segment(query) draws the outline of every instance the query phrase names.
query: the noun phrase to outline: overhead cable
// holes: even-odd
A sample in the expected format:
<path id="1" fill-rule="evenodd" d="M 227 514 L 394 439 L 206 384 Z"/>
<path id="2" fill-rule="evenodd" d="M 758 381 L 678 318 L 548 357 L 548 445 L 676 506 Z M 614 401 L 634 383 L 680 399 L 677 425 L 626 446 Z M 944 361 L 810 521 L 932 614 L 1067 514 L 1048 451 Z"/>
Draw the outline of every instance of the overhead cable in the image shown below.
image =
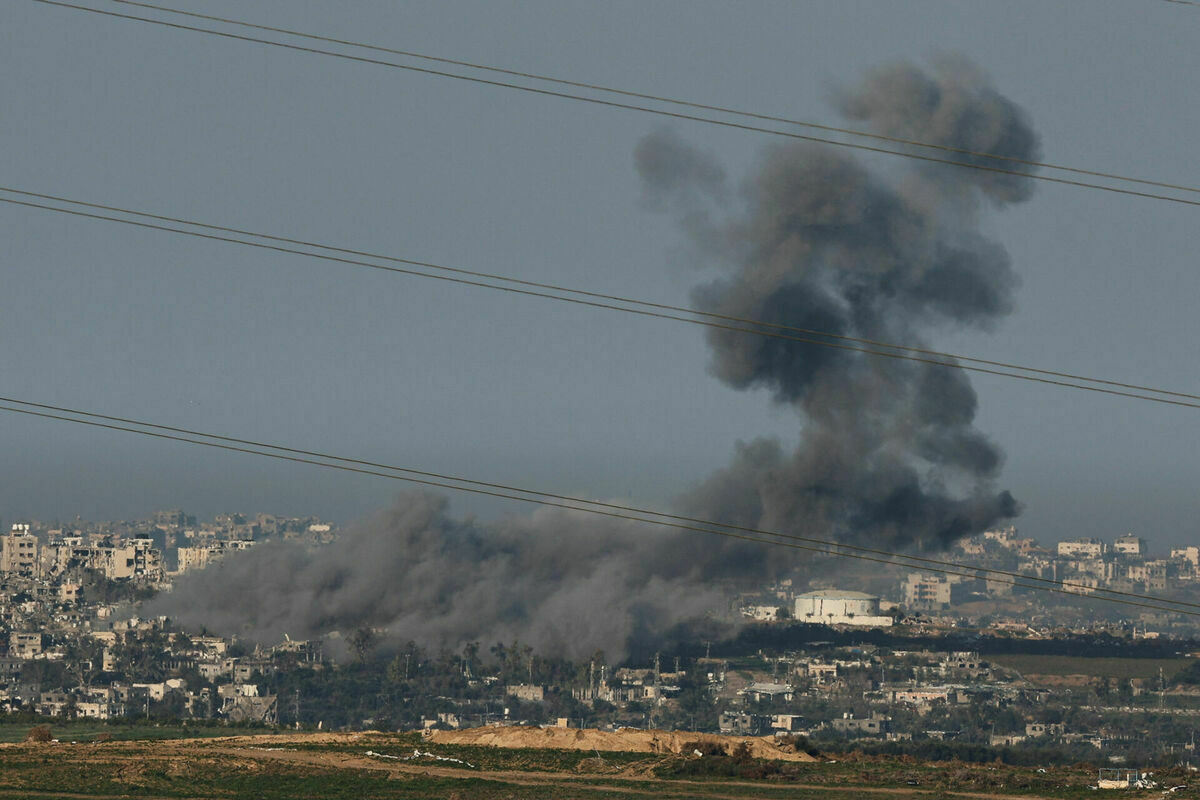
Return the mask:
<path id="1" fill-rule="evenodd" d="M 923 571 L 977 579 L 984 573 L 1004 576 L 988 580 L 1005 585 L 1200 617 L 1199 604 L 1048 579 L 793 535 L 726 524 L 607 503 L 360 460 L 124 418 L 0 396 L 0 402 L 29 406 L 0 405 L 3 411 L 248 454 L 403 481 L 409 483 L 519 501 L 659 526 L 875 563 L 914 568 L 914 560 Z"/>
<path id="2" fill-rule="evenodd" d="M 641 112 L 728 128 L 763 133 L 791 139 L 854 149 L 958 167 L 1014 176 L 1036 180 L 1200 207 L 1200 201 L 1163 194 L 1033 173 L 1024 170 L 981 164 L 798 133 L 663 109 L 455 73 L 424 67 L 244 35 L 135 15 L 103 10 L 58 0 L 31 0 L 36 3 L 162 26 L 178 30 L 207 34 L 224 38 L 339 58 L 366 64 L 386 67 L 552 97 L 575 100 L 601 106 Z M 1127 179 L 1139 183 L 1193 192 L 1200 190 L 1139 179 Z M 1108 174 L 1070 168 L 1074 172 L 1098 176 Z"/>
<path id="3" fill-rule="evenodd" d="M 1200 603 L 1172 600 L 1155 596 L 1097 587 L 1055 579 L 1044 578 L 1000 569 L 977 567 L 956 562 L 895 552 L 829 540 L 711 521 L 704 519 L 529 489 L 498 483 L 370 461 L 343 457 L 270 443 L 229 437 L 180 427 L 145 422 L 138 420 L 14 398 L 0 396 L 0 402 L 7 402 L 48 411 L 59 412 L 175 433 L 201 437 L 306 456 L 342 462 L 364 467 L 382 469 L 510 492 L 518 492 L 563 501 L 665 518 L 677 521 L 722 527 L 743 533 L 781 538 L 857 552 L 905 559 L 911 562 L 973 570 L 980 574 L 999 575 L 1077 590 L 1098 591 L 1115 595 L 1175 604 L 1186 607 L 1200 608 Z"/>
<path id="4" fill-rule="evenodd" d="M 87 202 L 0 186 L 0 191 L 186 225 L 266 240 L 259 242 L 152 223 L 1 197 L 0 202 L 19 206 L 312 258 L 409 276 L 430 279 L 689 324 L 882 357 L 1023 380 L 1043 384 L 1191 408 L 1200 408 L 1200 395 L 1037 368 L 808 329 L 706 312 L 701 310 L 517 279 L 495 274 L 370 253 L 229 227 Z M 382 260 L 414 267 L 407 268 L 308 251 L 265 242 L 283 243 Z M 451 274 L 435 274 L 421 270 L 434 270 Z M 679 315 L 692 314 L 700 319 Z"/>
<path id="5" fill-rule="evenodd" d="M 295 37 L 467 68 L 650 101 L 824 131 L 1011 163 L 1182 191 L 1200 193 L 1200 189 L 1172 183 L 1136 178 L 1100 171 L 1070 167 L 1056 164 L 898 137 L 710 104 L 673 98 L 525 71 L 516 70 L 315 34 L 189 11 L 133 0 L 110 0 L 116 3 L 252 29 L 284 34 Z M 1185 2 L 1189 0 L 1170 0 L 1174 2 Z"/>

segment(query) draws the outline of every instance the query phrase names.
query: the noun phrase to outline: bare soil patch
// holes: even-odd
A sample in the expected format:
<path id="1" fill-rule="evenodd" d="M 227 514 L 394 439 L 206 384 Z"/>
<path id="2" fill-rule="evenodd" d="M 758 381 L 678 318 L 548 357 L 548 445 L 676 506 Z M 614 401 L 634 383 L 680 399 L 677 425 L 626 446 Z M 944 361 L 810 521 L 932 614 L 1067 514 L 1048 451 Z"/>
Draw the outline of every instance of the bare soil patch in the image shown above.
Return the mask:
<path id="1" fill-rule="evenodd" d="M 506 748 L 555 749 L 614 752 L 638 752 L 660 754 L 686 754 L 691 752 L 689 745 L 698 742 L 717 747 L 730 755 L 740 744 L 745 743 L 755 758 L 803 762 L 816 761 L 813 757 L 788 746 L 782 746 L 772 737 L 739 737 L 682 731 L 636 730 L 607 731 L 584 729 L 501 726 L 448 731 L 431 731 L 429 739 L 435 743 L 492 746 Z"/>

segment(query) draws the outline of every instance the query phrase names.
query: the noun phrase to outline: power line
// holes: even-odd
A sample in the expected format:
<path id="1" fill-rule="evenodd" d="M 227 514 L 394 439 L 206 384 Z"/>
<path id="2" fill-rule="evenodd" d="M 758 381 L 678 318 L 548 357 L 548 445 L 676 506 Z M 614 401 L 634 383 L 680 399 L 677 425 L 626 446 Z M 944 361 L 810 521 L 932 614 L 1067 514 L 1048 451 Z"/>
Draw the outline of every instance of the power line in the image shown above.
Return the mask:
<path id="1" fill-rule="evenodd" d="M 294 239 L 80 201 L 1 187 L 4 191 L 188 225 L 196 227 L 354 255 L 362 255 L 420 268 L 410 269 L 213 234 L 1 197 L 3 203 L 188 236 L 379 270 L 395 274 L 433 279 L 458 284 L 656 318 L 887 358 L 909 361 L 1050 385 L 1191 408 L 1200 408 L 1200 395 L 1162 389 L 970 357 L 743 318 L 716 314 L 683 307 L 609 295 L 395 257 L 378 255 Z M 430 269 L 509 283 L 504 285 L 450 275 L 431 274 L 420 269 Z M 959 363 L 959 359 L 985 365 L 991 365 L 1033 373 L 1027 374 Z M 698 319 L 647 309 L 661 309 L 707 317 Z M 809 334 L 801 336 L 778 332 L 770 328 Z M 582 297 L 564 297 L 551 291 L 576 294 Z M 872 347 L 883 347 L 906 352 L 890 352 Z M 1126 388 L 1134 391 L 1105 388 L 1101 385 Z M 1171 397 L 1157 397 L 1139 392 L 1150 392 Z M 1073 380 L 1101 384 L 1090 386 Z M 1067 380 L 1059 380 L 1037 375 L 1053 376 Z M 713 319 L 742 323 L 727 324 Z M 526 289 L 522 285 L 546 290 Z"/>
<path id="2" fill-rule="evenodd" d="M 777 538 L 767 539 L 739 532 L 755 530 L 704 520 L 694 520 L 698 525 L 674 521 L 691 519 L 642 509 L 443 475 L 229 437 L 9 398 L 0 398 L 2 402 L 15 403 L 48 410 L 40 411 L 0 405 L 0 410 L 37 417 L 231 451 L 464 492 L 520 501 L 687 531 L 705 533 L 761 544 L 766 544 L 839 557 L 910 568 L 915 565 L 895 561 L 901 559 L 947 564 L 958 569 L 929 566 L 916 567 L 924 571 L 977 579 L 980 572 L 993 572 L 1042 583 L 1027 584 L 1014 580 L 993 579 L 999 584 L 1200 617 L 1200 611 L 1186 610 L 1187 606 L 1200 608 L 1200 604 L 1098 588 L 947 562 L 767 531 L 760 533 Z M 151 430 L 79 418 L 79 416 L 123 422 Z M 817 547 L 779 539 L 820 542 L 826 547 Z M 1082 593 L 1076 589 L 1104 592 L 1104 596 Z M 396 475 L 394 471 L 438 478 Z M 49 413 L 51 409 L 78 416 Z M 457 484 L 502 488 L 474 488 Z M 886 558 L 876 557 L 873 553 L 883 554 Z"/>
<path id="3" fill-rule="evenodd" d="M 406 473 L 439 480 L 456 482 L 489 489 L 535 495 L 540 497 L 657 517 L 682 522 L 721 527 L 742 533 L 774 537 L 863 553 L 904 559 L 917 563 L 972 570 L 976 573 L 998 575 L 1071 589 L 1093 590 L 1115 595 L 1200 609 L 1200 603 L 1188 602 L 1052 579 L 992 568 L 976 567 L 942 559 L 906 554 L 829 540 L 731 524 L 619 504 L 597 501 L 430 471 L 338 456 L 276 444 L 218 435 L 181 427 L 150 423 L 139 420 L 1 396 L 0 401 L 55 412 L 59 412 L 159 430 L 285 452 L 290 454 L 332 460 L 357 466 Z"/>
<path id="4" fill-rule="evenodd" d="M 722 106 L 685 100 L 523 71 L 375 45 L 217 16 L 188 11 L 132 0 L 111 0 L 116 3 L 258 30 L 284 34 L 315 41 L 341 45 L 478 70 L 622 96 L 760 120 L 785 124 L 882 141 L 1029 166 L 1195 193 L 1200 193 L 1200 189 L 1188 186 L 1060 165 L 887 135 L 754 112 Z M 1191 0 L 1169 0 L 1193 4 Z"/>
<path id="5" fill-rule="evenodd" d="M 1191 399 L 1200 400 L 1200 395 L 1090 377 L 1059 371 L 1029 367 L 1011 363 L 886 342 L 747 318 L 704 311 L 698 309 L 585 290 L 554 284 L 525 280 L 502 275 L 340 247 L 191 220 L 8 187 L 0 185 L 0 191 L 154 219 L 247 236 L 405 264 L 436 270 L 587 297 L 747 324 L 836 340 L 868 345 L 1009 369 Z"/>
<path id="6" fill-rule="evenodd" d="M 564 99 L 571 99 L 606 107 L 635 111 L 734 129 L 763 133 L 798 140 L 854 149 L 958 167 L 1014 176 L 1036 180 L 1200 207 L 1200 201 L 1166 195 L 1047 175 L 1041 175 L 1015 169 L 979 164 L 797 133 L 645 106 L 459 74 L 423 67 L 282 42 L 128 14 L 102 10 L 55 0 L 31 0 L 42 4 L 157 25 L 174 29 L 207 34 L 229 39 L 260 44 L 430 75 Z M 1188 187 L 1178 187 L 1187 191 L 1199 191 Z"/>
<path id="7" fill-rule="evenodd" d="M 518 279 L 507 276 L 328 245 L 314 242 L 190 220 L 8 187 L 0 185 L 0 191 L 159 220 L 179 223 L 197 227 L 366 257 L 503 282 L 640 306 L 809 335 L 968 362 L 1160 394 L 1199 400 L 1200 395 L 1084 376 L 1066 372 L 1029 367 L 1016 364 L 857 337 L 747 318 L 704 311 L 698 309 L 579 289 L 554 284 Z M 120 221 L 102 216 L 103 220 Z"/>

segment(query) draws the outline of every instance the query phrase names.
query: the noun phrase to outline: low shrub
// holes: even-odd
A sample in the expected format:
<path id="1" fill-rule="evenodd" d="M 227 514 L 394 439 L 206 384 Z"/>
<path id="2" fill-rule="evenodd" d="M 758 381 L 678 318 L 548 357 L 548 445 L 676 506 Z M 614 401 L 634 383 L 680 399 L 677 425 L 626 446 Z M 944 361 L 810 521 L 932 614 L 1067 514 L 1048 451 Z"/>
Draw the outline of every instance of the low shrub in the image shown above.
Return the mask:
<path id="1" fill-rule="evenodd" d="M 49 725 L 38 725 L 31 728 L 26 735 L 26 742 L 48 742 L 52 741 L 53 737 L 51 729 Z"/>

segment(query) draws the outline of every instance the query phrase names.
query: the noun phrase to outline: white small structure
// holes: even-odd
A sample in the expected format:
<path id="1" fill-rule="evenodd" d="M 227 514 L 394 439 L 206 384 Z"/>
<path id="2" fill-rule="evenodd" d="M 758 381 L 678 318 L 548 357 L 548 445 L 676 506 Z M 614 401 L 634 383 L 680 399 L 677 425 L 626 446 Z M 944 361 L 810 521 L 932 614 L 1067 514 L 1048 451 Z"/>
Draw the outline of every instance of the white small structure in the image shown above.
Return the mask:
<path id="1" fill-rule="evenodd" d="M 777 620 L 779 607 L 767 605 L 753 605 L 742 608 L 742 612 L 743 616 L 759 621 L 773 621 Z"/>
<path id="2" fill-rule="evenodd" d="M 796 621 L 829 624 L 842 624 L 871 627 L 890 626 L 894 623 L 893 617 L 881 614 L 879 597 L 861 592 L 831 589 L 811 592 L 800 595 L 795 600 L 795 617 Z"/>
<path id="3" fill-rule="evenodd" d="M 1091 537 L 1082 537 L 1058 542 L 1056 547 L 1057 555 L 1061 558 L 1094 559 L 1101 559 L 1108 551 L 1107 544 L 1098 539 Z"/>
<path id="4" fill-rule="evenodd" d="M 1133 769 L 1100 768 L 1096 788 L 1101 789 L 1147 789 L 1156 787 L 1157 783 L 1150 779 L 1150 775 Z"/>
<path id="5" fill-rule="evenodd" d="M 789 684 L 766 683 L 752 682 L 746 688 L 739 691 L 739 695 L 751 697 L 756 702 L 765 700 L 769 701 L 780 699 L 789 702 L 794 698 L 794 687 Z"/>

